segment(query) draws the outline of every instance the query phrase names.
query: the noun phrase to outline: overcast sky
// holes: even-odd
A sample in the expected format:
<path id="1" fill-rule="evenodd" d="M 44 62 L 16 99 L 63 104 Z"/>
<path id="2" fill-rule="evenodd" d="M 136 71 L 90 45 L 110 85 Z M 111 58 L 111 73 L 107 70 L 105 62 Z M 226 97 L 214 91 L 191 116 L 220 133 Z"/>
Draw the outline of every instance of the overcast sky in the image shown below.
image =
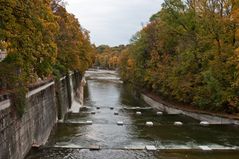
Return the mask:
<path id="1" fill-rule="evenodd" d="M 122 44 L 127 44 L 133 35 L 142 28 L 142 24 L 146 24 L 151 16 L 153 14 L 159 11 L 161 7 L 163 0 L 65 0 L 67 3 L 66 7 L 69 12 L 74 14 L 78 19 L 83 27 L 90 31 L 91 41 L 97 45 L 104 44 L 111 45 L 109 46 L 114 46 Z"/>

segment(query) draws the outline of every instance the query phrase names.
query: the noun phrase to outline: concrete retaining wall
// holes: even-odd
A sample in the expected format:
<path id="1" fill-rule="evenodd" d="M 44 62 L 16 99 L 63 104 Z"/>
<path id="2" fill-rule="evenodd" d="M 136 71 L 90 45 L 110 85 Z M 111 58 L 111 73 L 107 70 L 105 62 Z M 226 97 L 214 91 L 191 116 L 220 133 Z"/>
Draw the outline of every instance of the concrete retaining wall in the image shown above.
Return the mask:
<path id="1" fill-rule="evenodd" d="M 74 88 L 70 87 L 69 86 L 67 80 L 69 80 L 65 77 L 62 78 L 58 81 L 56 81 L 55 86 L 56 99 L 56 103 L 58 110 L 58 119 L 60 120 L 64 120 L 65 115 L 68 111 L 71 105 L 71 95 L 69 91 L 69 89 L 71 90 Z"/>
<path id="2" fill-rule="evenodd" d="M 62 78 L 57 86 L 55 82 L 51 82 L 29 92 L 26 97 L 27 101 L 26 111 L 20 119 L 10 105 L 10 100 L 7 100 L 0 102 L 0 159 L 23 159 L 31 149 L 33 145 L 38 146 L 45 144 L 54 126 L 58 119 L 59 115 L 63 118 L 70 108 L 70 103 L 69 98 L 71 98 L 69 91 L 73 90 L 73 85 L 69 86 L 67 83 L 66 78 Z M 57 92 L 60 99 L 57 103 L 57 95 Z M 62 103 L 58 103 L 59 101 Z"/>
<path id="3" fill-rule="evenodd" d="M 234 124 L 239 125 L 239 120 L 231 119 L 228 118 L 215 115 L 212 115 L 204 113 L 194 112 L 190 110 L 184 110 L 167 105 L 160 103 L 149 97 L 143 94 L 141 94 L 142 97 L 145 102 L 154 108 L 165 112 L 169 114 L 182 114 L 188 116 L 189 116 L 200 121 L 207 121 L 211 124 Z"/>

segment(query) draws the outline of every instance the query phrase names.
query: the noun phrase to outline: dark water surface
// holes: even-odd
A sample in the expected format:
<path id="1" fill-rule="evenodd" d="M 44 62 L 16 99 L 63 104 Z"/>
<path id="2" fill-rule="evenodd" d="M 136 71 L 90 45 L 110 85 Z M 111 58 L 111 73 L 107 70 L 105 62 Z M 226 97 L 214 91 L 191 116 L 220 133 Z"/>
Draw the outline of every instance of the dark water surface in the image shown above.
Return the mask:
<path id="1" fill-rule="evenodd" d="M 234 150 L 239 148 L 239 127 L 231 125 L 220 125 L 200 126 L 198 121 L 182 115 L 174 115 L 164 114 L 159 116 L 155 114 L 157 111 L 152 109 L 143 102 L 133 97 L 130 88 L 122 83 L 114 72 L 106 71 L 91 71 L 87 73 L 87 84 L 85 88 L 85 101 L 84 105 L 88 107 L 78 113 L 70 113 L 64 122 L 57 125 L 56 133 L 51 136 L 46 146 L 38 150 L 32 151 L 26 159 L 107 159 L 188 159 L 239 159 L 239 151 Z M 148 151 L 144 150 L 146 145 L 152 145 L 160 150 L 155 151 Z M 200 146 L 208 146 L 213 151 L 206 151 L 200 150 Z M 145 126 L 146 121 L 152 121 L 155 125 L 151 127 Z M 179 121 L 183 122 L 183 126 L 176 126 L 172 123 Z M 99 146 L 102 149 L 98 151 L 90 151 L 89 148 L 98 148 Z M 123 121 L 125 125 L 121 126 L 116 125 L 118 121 Z M 86 125 L 85 121 L 92 121 L 93 125 Z M 138 111 L 142 112 L 141 116 L 134 114 Z M 116 111 L 120 115 L 113 115 Z M 93 110 L 96 114 L 90 114 Z"/>

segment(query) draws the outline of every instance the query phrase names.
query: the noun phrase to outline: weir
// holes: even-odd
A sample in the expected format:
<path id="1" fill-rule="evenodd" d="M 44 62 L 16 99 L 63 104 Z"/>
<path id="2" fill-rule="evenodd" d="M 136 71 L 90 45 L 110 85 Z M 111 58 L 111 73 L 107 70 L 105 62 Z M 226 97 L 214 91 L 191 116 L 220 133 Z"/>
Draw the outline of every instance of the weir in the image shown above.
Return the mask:
<path id="1" fill-rule="evenodd" d="M 86 81 L 82 81 L 78 86 L 74 75 L 70 75 L 69 90 L 67 87 L 67 78 L 62 78 L 58 85 L 53 82 L 45 85 L 28 93 L 28 107 L 26 113 L 22 119 L 15 118 L 12 123 L 6 122 L 10 118 L 11 110 L 8 104 L 4 103 L 2 107 L 0 119 L 5 123 L 1 130 L 5 135 L 1 141 L 0 151 L 1 157 L 16 159 L 21 159 L 26 156 L 26 159 L 79 158 L 83 157 L 89 159 L 96 156 L 100 158 L 110 159 L 135 158 L 141 159 L 162 158 L 183 158 L 187 155 L 194 159 L 201 159 L 208 158 L 201 152 L 205 152 L 214 158 L 225 157 L 229 159 L 235 159 L 235 156 L 239 154 L 239 141 L 237 136 L 239 129 L 237 125 L 217 125 L 219 124 L 200 125 L 203 121 L 194 119 L 185 115 L 163 112 L 150 106 L 141 99 L 135 97 L 132 89 L 121 82 L 117 82 L 118 78 L 117 74 L 113 71 L 94 70 L 86 73 Z M 27 156 L 27 154 L 32 146 L 41 147 L 31 151 Z M 80 102 L 83 95 L 83 84 L 86 84 L 84 88 L 84 101 Z M 69 97 L 71 97 L 72 105 L 70 105 Z M 58 93 L 58 99 L 53 97 Z M 58 105 L 57 100 L 62 103 Z M 62 118 L 58 118 L 60 113 Z M 70 92 L 70 96 L 66 93 Z"/>
<path id="2" fill-rule="evenodd" d="M 227 156 L 228 159 L 236 159 L 233 157 L 239 153 L 239 141 L 237 137 L 239 130 L 237 126 L 233 125 L 200 125 L 201 120 L 196 120 L 181 114 L 170 114 L 154 109 L 142 100 L 135 97 L 132 89 L 121 82 L 117 82 L 118 78 L 117 74 L 113 71 L 95 70 L 91 70 L 86 73 L 86 84 L 84 94 L 84 105 L 79 112 L 69 112 L 62 124 L 58 123 L 54 134 L 52 134 L 47 143 L 41 150 L 31 152 L 27 159 L 39 159 L 62 158 L 93 158 L 97 156 L 97 158 L 118 159 L 127 158 L 131 159 L 172 158 L 185 158 L 187 155 L 194 159 L 199 159 L 208 158 L 201 152 L 205 152 L 214 158 L 223 157 Z"/>

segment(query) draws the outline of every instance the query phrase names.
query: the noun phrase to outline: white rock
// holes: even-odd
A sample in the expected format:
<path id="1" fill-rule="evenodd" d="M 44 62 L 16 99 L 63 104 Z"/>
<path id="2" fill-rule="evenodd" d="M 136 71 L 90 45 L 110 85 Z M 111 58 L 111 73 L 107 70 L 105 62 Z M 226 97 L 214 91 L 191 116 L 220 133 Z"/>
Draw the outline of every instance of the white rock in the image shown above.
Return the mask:
<path id="1" fill-rule="evenodd" d="M 118 120 L 117 125 L 121 126 L 124 125 L 123 121 L 119 121 Z"/>
<path id="2" fill-rule="evenodd" d="M 156 151 L 157 150 L 155 146 L 150 145 L 147 145 L 146 147 L 145 145 L 145 149 L 149 151 Z"/>
<path id="3" fill-rule="evenodd" d="M 98 145 L 92 145 L 88 148 L 92 151 L 100 150 L 102 148 Z"/>
<path id="4" fill-rule="evenodd" d="M 179 121 L 175 121 L 177 122 L 174 122 L 174 125 L 178 126 L 183 125 L 183 123 Z"/>
<path id="5" fill-rule="evenodd" d="M 35 143 L 33 145 L 32 143 L 32 148 L 36 149 L 40 148 L 40 145 Z"/>
<path id="6" fill-rule="evenodd" d="M 157 112 L 157 115 L 162 115 L 164 113 L 162 112 Z"/>
<path id="7" fill-rule="evenodd" d="M 204 125 L 205 126 L 209 125 L 209 122 L 205 121 L 201 121 L 200 124 L 200 125 Z"/>
<path id="8" fill-rule="evenodd" d="M 142 115 L 142 113 L 140 112 L 136 112 L 136 115 Z"/>
<path id="9" fill-rule="evenodd" d="M 146 122 L 146 126 L 153 126 L 153 122 L 149 121 L 150 122 Z"/>
<path id="10" fill-rule="evenodd" d="M 87 122 L 85 123 L 90 125 L 94 122 L 90 121 L 86 121 Z"/>
<path id="11" fill-rule="evenodd" d="M 205 151 L 211 151 L 212 149 L 207 146 L 199 146 L 199 148 Z"/>

